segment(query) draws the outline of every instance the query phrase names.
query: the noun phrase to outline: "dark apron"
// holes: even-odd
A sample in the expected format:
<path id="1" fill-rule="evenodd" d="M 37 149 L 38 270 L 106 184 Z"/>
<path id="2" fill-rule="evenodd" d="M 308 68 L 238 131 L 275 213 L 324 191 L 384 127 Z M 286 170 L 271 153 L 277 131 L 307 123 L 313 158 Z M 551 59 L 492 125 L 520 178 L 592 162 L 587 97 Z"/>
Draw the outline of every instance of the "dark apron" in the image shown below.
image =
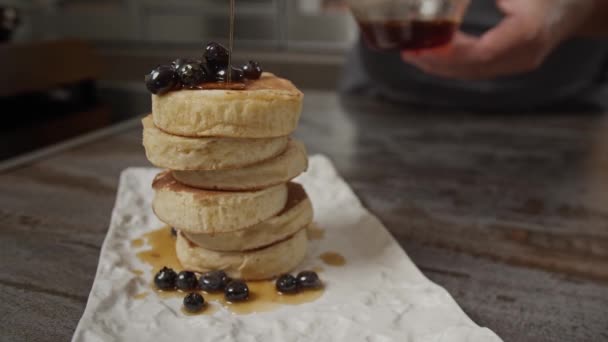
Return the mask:
<path id="1" fill-rule="evenodd" d="M 344 93 L 370 96 L 401 103 L 431 107 L 479 110 L 522 110 L 539 108 L 566 102 L 598 101 L 597 92 L 606 89 L 606 69 L 608 58 L 608 44 L 607 40 L 587 39 L 573 39 L 564 43 L 553 52 L 539 69 L 528 73 L 486 81 L 460 81 L 431 76 L 402 61 L 398 53 L 385 53 L 371 50 L 359 41 L 348 57 L 339 89 Z M 462 30 L 468 33 L 479 35 L 493 26 L 501 20 L 502 16 L 491 1 L 473 1 L 462 26 Z M 598 96 L 601 103 L 606 96 Z M 608 98 L 604 103 L 608 106 Z"/>

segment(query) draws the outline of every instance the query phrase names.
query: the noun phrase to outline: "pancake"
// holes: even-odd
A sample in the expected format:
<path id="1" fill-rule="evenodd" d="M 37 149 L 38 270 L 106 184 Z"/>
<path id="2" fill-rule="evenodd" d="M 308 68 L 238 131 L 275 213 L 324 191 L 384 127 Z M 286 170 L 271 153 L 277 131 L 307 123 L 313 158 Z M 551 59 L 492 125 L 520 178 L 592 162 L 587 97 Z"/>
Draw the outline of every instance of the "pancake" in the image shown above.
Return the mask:
<path id="1" fill-rule="evenodd" d="M 177 237 L 176 244 L 176 255 L 184 268 L 192 271 L 203 272 L 214 270 L 224 270 L 230 278 L 249 280 L 258 280 L 269 279 L 291 271 L 304 259 L 308 243 L 305 229 L 301 229 L 297 233 L 285 240 L 264 248 L 241 252 L 220 252 L 208 250 L 197 246 L 191 242 L 180 233 Z"/>
<path id="2" fill-rule="evenodd" d="M 307 153 L 303 144 L 292 139 L 288 144 L 286 151 L 277 157 L 255 164 L 238 169 L 222 170 L 200 171 L 172 171 L 173 177 L 181 183 L 190 186 L 204 189 L 223 190 L 241 190 L 262 189 L 271 186 L 287 182 L 296 177 L 307 169 L 308 164 Z"/>
<path id="3" fill-rule="evenodd" d="M 223 192 L 203 190 L 182 185 L 173 178 L 170 172 L 166 171 L 157 175 L 153 183 L 155 194 L 152 205 L 155 213 L 159 219 L 165 223 L 178 229 L 193 233 L 215 233 L 232 231 L 257 224 L 278 214 L 285 207 L 287 200 L 287 185 L 283 184 L 257 191 L 237 192 Z"/>
<path id="4" fill-rule="evenodd" d="M 241 251 L 250 250 L 273 244 L 293 235 L 298 231 L 306 227 L 312 222 L 313 216 L 313 210 L 312 205 L 303 187 L 299 184 L 293 182 L 288 184 L 288 198 L 287 203 L 283 211 L 276 216 L 250 227 L 230 232 L 210 234 L 194 234 L 182 231 L 183 235 L 190 241 L 200 247 L 211 250 L 218 251 Z"/>
<path id="5" fill-rule="evenodd" d="M 163 95 L 152 95 L 153 120 L 156 126 L 165 132 L 175 135 L 197 137 L 205 137 L 209 136 L 243 138 L 263 138 L 287 136 L 295 130 L 301 113 L 302 107 L 303 94 L 289 81 L 265 72 L 259 80 L 246 81 L 245 90 L 225 90 L 221 89 L 189 90 L 174 91 Z"/>
<path id="6" fill-rule="evenodd" d="M 276 157 L 286 150 L 289 138 L 287 137 L 248 139 L 222 138 L 195 138 L 172 135 L 164 132 L 155 126 L 151 115 L 143 118 L 143 142 L 148 160 L 156 166 L 176 170 L 217 170 L 243 167 Z"/>

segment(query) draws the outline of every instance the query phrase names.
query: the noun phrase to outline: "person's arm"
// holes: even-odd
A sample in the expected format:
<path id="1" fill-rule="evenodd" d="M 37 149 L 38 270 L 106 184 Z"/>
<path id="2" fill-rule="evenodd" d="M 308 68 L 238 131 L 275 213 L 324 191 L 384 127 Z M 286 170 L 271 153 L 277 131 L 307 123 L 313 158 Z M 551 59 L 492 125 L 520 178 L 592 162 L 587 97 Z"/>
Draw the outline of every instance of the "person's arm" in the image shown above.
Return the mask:
<path id="1" fill-rule="evenodd" d="M 608 13 L 608 0 L 497 0 L 497 5 L 506 17 L 496 26 L 480 37 L 457 33 L 450 48 L 418 52 L 404 51 L 402 55 L 403 59 L 428 73 L 451 78 L 472 80 L 477 79 L 487 79 L 530 71 L 538 68 L 549 54 L 563 41 L 576 35 L 608 30 L 608 18 L 604 14 Z"/>

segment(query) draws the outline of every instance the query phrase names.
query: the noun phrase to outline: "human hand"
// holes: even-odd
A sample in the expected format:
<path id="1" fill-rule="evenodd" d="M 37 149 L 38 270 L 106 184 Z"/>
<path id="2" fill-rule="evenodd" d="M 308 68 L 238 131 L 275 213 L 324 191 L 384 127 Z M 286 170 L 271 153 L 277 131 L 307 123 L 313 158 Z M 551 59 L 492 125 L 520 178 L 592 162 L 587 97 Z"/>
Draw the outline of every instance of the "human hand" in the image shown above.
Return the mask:
<path id="1" fill-rule="evenodd" d="M 468 35 L 461 32 L 456 34 L 450 46 L 443 48 L 425 51 L 402 51 L 403 60 L 416 66 L 427 73 L 450 78 L 470 80 L 485 79 L 531 71 L 539 67 L 550 53 L 563 41 L 572 36 L 593 11 L 595 0 L 497 0 L 497 6 L 505 14 L 505 18 L 495 27 L 479 37 Z"/>

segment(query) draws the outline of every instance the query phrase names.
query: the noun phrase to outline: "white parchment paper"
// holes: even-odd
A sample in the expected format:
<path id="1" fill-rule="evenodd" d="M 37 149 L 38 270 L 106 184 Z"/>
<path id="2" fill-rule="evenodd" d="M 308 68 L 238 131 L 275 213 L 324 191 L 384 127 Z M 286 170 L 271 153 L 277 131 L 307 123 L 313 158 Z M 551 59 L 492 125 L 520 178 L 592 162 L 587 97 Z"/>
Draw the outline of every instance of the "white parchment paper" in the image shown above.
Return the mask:
<path id="1" fill-rule="evenodd" d="M 442 342 L 493 342 L 502 340 L 488 329 L 479 327 L 467 317 L 447 292 L 424 277 L 378 219 L 366 210 L 326 157 L 316 155 L 310 159 L 310 170 L 297 179 L 306 189 L 314 205 L 315 223 L 326 230 L 323 240 L 311 241 L 308 254 L 300 269 L 323 265 L 324 270 L 320 275 L 327 287 L 322 297 L 314 302 L 293 306 L 283 306 L 272 312 L 236 315 L 221 309 L 211 315 L 185 316 L 180 310 L 182 301 L 177 298 L 163 299 L 152 293 L 143 299 L 133 300 L 134 294 L 151 291 L 149 285 L 153 275 L 151 267 L 142 264 L 135 256 L 131 240 L 162 226 L 151 210 L 152 189 L 151 182 L 158 170 L 150 168 L 129 168 L 122 173 L 116 202 L 107 236 L 103 245 L 96 276 L 85 311 L 73 336 L 73 341 L 231 341 L 280 342 L 295 341 Z M 339 252 L 347 259 L 347 265 L 340 267 L 324 266 L 318 256 L 327 251 Z M 132 273 L 133 269 L 146 270 L 140 277 Z"/>

